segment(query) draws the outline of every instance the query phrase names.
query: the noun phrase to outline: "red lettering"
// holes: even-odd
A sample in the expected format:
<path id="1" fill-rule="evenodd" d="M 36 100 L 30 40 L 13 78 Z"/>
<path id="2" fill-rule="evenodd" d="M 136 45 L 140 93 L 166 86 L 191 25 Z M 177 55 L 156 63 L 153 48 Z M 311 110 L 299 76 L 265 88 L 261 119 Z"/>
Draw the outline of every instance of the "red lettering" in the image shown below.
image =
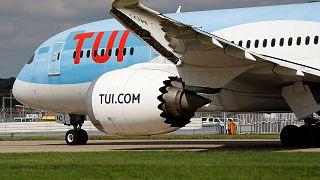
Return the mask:
<path id="1" fill-rule="evenodd" d="M 117 59 L 118 62 L 122 62 L 124 58 L 123 56 L 123 52 L 128 38 L 129 32 L 127 29 L 126 32 L 125 30 L 121 38 L 119 45 L 119 53 Z"/>
<path id="2" fill-rule="evenodd" d="M 79 64 L 80 62 L 80 55 L 85 39 L 92 38 L 94 34 L 95 33 L 91 32 L 89 33 L 77 34 L 74 38 L 74 40 L 78 40 L 78 43 L 76 49 L 76 56 L 74 60 L 74 64 Z"/>
<path id="3" fill-rule="evenodd" d="M 119 31 L 113 31 L 110 37 L 107 45 L 105 54 L 102 56 L 98 55 L 98 53 L 94 53 L 98 51 L 100 44 L 104 34 L 104 32 L 102 32 L 98 33 L 98 35 L 94 43 L 94 45 L 92 49 L 92 59 L 97 63 L 103 63 L 107 62 L 110 58 L 109 54 L 108 53 L 109 50 L 112 49 L 116 38 Z"/>
<path id="4" fill-rule="evenodd" d="M 117 36 L 119 32 L 120 31 L 113 31 L 110 36 L 109 38 L 108 45 L 107 43 L 105 54 L 102 56 L 98 55 L 98 50 L 102 39 L 105 33 L 106 32 L 99 32 L 95 40 L 92 50 L 92 59 L 97 63 L 104 63 L 108 61 L 110 59 L 109 52 L 113 47 Z M 80 59 L 81 51 L 83 47 L 85 40 L 93 37 L 95 33 L 94 32 L 91 32 L 87 33 L 77 34 L 74 38 L 74 40 L 78 40 L 78 42 L 76 48 L 76 54 L 74 60 L 74 64 L 80 64 Z M 124 58 L 124 50 L 129 35 L 129 31 L 127 30 L 125 31 L 124 31 L 120 40 L 118 48 L 119 52 L 118 53 L 117 60 L 118 62 L 122 62 Z"/>

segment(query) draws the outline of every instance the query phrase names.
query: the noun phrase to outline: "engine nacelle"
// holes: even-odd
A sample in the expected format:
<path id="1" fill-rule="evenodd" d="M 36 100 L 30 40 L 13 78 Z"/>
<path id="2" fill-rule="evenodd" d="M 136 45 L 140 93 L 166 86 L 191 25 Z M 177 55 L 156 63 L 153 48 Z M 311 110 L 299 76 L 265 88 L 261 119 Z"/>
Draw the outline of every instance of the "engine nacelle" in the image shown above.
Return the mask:
<path id="1" fill-rule="evenodd" d="M 175 76 L 175 75 L 167 72 L 155 70 L 132 69 L 128 68 L 115 71 L 104 74 L 94 82 L 92 84 L 89 90 L 87 102 L 90 119 L 98 129 L 109 134 L 120 135 L 150 135 L 167 133 L 177 130 L 179 127 L 171 127 L 171 125 L 166 123 L 164 118 L 159 115 L 163 112 L 158 107 L 160 101 L 156 98 L 162 93 L 158 90 L 163 86 L 163 82 L 168 79 L 169 76 Z"/>

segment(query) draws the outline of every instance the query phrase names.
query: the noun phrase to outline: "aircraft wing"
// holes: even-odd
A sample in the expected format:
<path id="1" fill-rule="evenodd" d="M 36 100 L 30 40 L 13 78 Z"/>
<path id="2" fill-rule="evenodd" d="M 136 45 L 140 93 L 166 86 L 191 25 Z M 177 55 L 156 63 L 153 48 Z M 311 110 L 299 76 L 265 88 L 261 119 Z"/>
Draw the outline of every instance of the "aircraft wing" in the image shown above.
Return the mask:
<path id="1" fill-rule="evenodd" d="M 290 60 L 279 59 L 275 57 L 271 57 L 254 53 L 229 41 L 193 26 L 179 22 L 164 15 L 145 6 L 138 0 L 114 0 L 110 14 L 127 28 L 163 56 L 172 62 L 176 64 L 180 61 L 189 65 L 201 67 L 230 67 L 254 64 L 261 62 L 268 62 L 276 64 L 283 67 L 291 69 L 296 71 L 296 75 L 302 76 L 307 73 L 320 76 L 320 71 L 311 67 L 291 62 Z"/>

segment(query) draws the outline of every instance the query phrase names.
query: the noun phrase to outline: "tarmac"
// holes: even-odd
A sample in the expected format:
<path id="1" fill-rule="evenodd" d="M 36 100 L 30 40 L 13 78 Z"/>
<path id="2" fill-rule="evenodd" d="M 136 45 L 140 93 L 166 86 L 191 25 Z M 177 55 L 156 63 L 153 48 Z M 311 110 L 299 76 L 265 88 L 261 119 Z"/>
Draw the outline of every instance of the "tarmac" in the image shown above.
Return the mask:
<path id="1" fill-rule="evenodd" d="M 260 151 L 283 152 L 320 152 L 320 148 L 300 149 L 283 149 L 279 140 L 255 140 L 249 139 L 251 140 L 99 140 L 89 141 L 87 145 L 69 146 L 63 141 L 0 141 L 0 153 L 19 153 L 42 152 L 99 152 L 122 151 Z"/>

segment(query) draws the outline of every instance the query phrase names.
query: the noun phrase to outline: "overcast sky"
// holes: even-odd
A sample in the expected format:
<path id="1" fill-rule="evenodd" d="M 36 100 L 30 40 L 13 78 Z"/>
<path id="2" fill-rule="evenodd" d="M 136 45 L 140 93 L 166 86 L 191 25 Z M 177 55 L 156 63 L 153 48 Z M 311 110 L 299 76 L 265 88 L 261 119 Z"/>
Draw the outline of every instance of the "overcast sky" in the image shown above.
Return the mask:
<path id="1" fill-rule="evenodd" d="M 17 75 L 19 71 L 31 56 L 33 52 L 43 41 L 60 32 L 75 26 L 94 21 L 110 18 L 106 10 L 110 10 L 112 0 L 0 0 L 0 78 L 6 78 Z M 150 7 L 164 13 L 175 12 L 179 5 L 182 4 L 182 11 L 188 11 L 232 8 L 238 7 L 257 6 L 279 4 L 307 2 L 310 0 L 160 0 L 145 0 L 144 3 Z"/>

